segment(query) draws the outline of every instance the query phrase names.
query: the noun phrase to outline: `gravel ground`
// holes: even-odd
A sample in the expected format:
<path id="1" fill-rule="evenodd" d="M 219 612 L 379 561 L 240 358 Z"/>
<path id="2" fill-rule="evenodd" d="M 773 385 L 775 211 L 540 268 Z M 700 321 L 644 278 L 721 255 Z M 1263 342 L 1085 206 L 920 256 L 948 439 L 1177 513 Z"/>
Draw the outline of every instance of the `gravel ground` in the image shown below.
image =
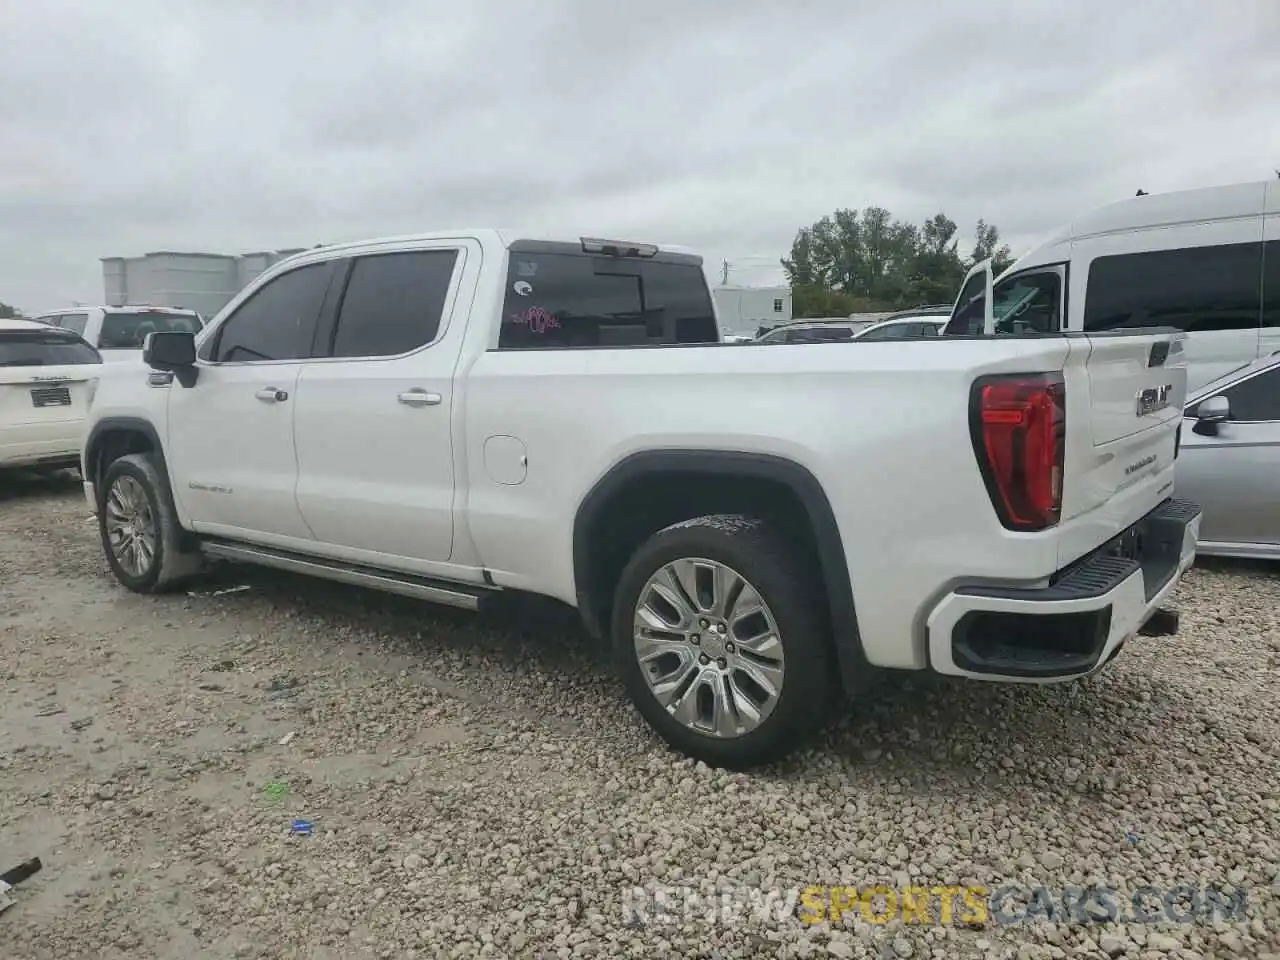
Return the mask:
<path id="1" fill-rule="evenodd" d="M 1275 704 L 1280 665 L 1280 568 L 1219 565 L 1193 571 L 1179 593 L 1184 629 L 1177 639 L 1136 641 L 1100 678 L 1038 690 L 907 678 L 884 682 L 818 745 L 786 765 L 753 775 L 719 773 L 681 760 L 651 737 L 570 615 L 535 605 L 484 618 L 260 571 L 224 567 L 190 595 L 152 599 L 128 594 L 110 580 L 76 484 L 0 480 L 0 869 L 37 854 L 46 868 L 14 890 L 18 905 L 0 915 L 5 958 L 144 957 L 809 957 L 984 958 L 1280 956 L 1280 733 Z M 1118 888 L 1119 922 L 1048 921 L 1008 924 L 960 910 L 943 926 L 936 900 L 925 923 L 867 923 L 858 908 L 816 925 L 812 885 L 1043 887 L 1059 904 L 1065 888 L 1093 883 Z M 1246 890 L 1247 916 L 1194 923 L 1128 922 L 1129 890 L 1213 883 Z M 293 817 L 313 823 L 310 837 L 290 837 Z M 866 911 L 887 917 L 879 898 Z"/>

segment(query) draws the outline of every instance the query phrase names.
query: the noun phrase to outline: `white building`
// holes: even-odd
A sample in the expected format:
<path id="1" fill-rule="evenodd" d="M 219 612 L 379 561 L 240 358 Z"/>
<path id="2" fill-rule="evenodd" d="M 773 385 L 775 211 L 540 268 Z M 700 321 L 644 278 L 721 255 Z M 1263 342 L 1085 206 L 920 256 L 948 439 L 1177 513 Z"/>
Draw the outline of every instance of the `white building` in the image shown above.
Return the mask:
<path id="1" fill-rule="evenodd" d="M 791 320 L 793 307 L 792 294 L 789 286 L 748 287 L 731 285 L 722 285 L 711 288 L 722 333 L 754 335 L 760 326 L 772 326 Z"/>
<path id="2" fill-rule="evenodd" d="M 280 260 L 306 248 L 233 255 L 166 251 L 151 252 L 139 257 L 102 257 L 105 300 L 106 305 L 145 304 L 193 309 L 207 318 L 212 316 L 257 275 Z"/>

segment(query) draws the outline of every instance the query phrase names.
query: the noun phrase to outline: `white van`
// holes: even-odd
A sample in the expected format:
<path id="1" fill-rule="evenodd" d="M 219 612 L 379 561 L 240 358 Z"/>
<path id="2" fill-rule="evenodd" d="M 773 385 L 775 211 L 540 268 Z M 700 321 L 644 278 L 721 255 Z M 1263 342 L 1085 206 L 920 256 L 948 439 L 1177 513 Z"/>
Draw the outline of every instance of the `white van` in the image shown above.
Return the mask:
<path id="1" fill-rule="evenodd" d="M 1030 335 L 1063 331 L 1095 333 L 1140 327 L 1171 327 L 1184 330 L 1189 392 L 1244 363 L 1280 351 L 1280 179 L 1161 194 L 1141 195 L 1088 212 L 1023 256 L 993 281 L 989 262 L 976 265 L 967 276 L 944 333 L 948 335 Z"/>

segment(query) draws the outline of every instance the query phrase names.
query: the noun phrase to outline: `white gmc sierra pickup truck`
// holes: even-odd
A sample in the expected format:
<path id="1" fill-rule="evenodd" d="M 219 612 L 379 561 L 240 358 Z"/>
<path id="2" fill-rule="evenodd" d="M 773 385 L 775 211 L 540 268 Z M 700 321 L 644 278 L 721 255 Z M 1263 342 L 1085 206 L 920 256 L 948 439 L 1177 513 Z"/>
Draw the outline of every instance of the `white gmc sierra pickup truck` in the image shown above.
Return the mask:
<path id="1" fill-rule="evenodd" d="M 869 667 L 926 670 L 983 680 L 1052 682 L 1095 672 L 1136 632 L 1171 632 L 1177 617 L 1158 607 L 1194 558 L 1200 508 L 1171 497 L 1186 372 L 1175 333 L 992 335 L 992 279 L 985 265 L 957 304 L 978 333 L 870 343 L 721 345 L 700 257 L 653 245 L 585 239 L 566 242 L 479 231 L 319 247 L 276 265 L 248 286 L 198 333 L 151 333 L 138 372 L 102 380 L 91 408 L 81 467 L 110 570 L 131 591 L 159 592 L 198 572 L 205 558 L 254 562 L 478 610 L 503 590 L 533 592 L 577 606 L 590 632 L 611 642 L 626 689 L 642 716 L 675 748 L 714 765 L 741 768 L 784 755 L 820 724 L 838 696 L 856 691 Z M 1041 309 L 1082 309 L 1058 287 L 1040 284 Z"/>

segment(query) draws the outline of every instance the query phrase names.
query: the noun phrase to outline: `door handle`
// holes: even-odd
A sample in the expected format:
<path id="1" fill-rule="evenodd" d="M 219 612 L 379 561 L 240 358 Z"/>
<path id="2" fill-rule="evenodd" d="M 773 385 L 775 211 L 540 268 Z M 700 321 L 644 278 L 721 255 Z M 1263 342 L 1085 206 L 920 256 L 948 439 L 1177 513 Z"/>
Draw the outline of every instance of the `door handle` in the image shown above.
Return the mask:
<path id="1" fill-rule="evenodd" d="M 272 387 L 265 387 L 255 392 L 255 397 L 260 400 L 271 403 L 287 401 L 288 397 L 288 392 Z"/>
<path id="2" fill-rule="evenodd" d="M 424 390 L 420 388 L 415 388 L 398 394 L 397 398 L 400 403 L 413 406 L 424 406 L 437 405 L 442 402 L 441 394 Z"/>

